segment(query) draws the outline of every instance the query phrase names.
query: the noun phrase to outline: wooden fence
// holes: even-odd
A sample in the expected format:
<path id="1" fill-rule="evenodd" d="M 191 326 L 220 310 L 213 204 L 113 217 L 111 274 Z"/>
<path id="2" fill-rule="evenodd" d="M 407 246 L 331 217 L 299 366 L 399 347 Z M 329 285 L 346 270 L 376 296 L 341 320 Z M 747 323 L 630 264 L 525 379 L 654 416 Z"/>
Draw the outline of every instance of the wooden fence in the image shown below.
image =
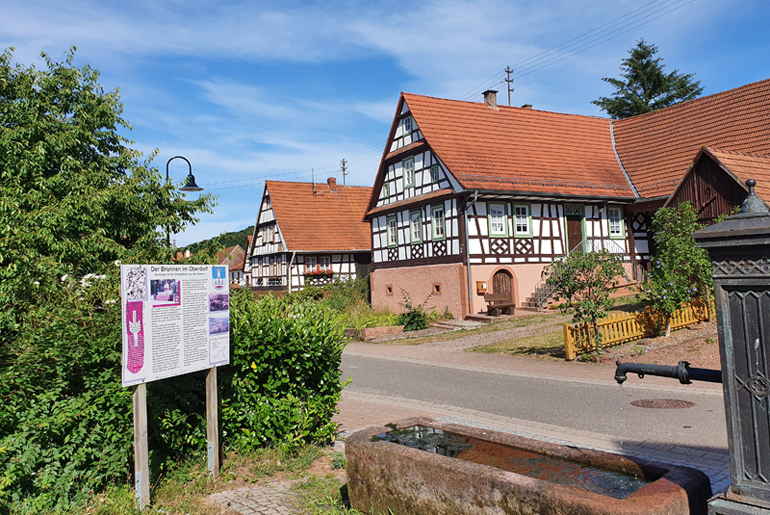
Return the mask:
<path id="1" fill-rule="evenodd" d="M 598 330 L 601 336 L 601 347 L 607 347 L 617 345 L 657 334 L 665 329 L 666 320 L 663 316 L 648 306 L 644 311 L 627 313 L 620 312 L 612 313 L 598 321 Z M 593 352 L 596 348 L 593 336 L 593 328 L 588 324 L 564 324 L 564 340 L 566 360 L 574 360 L 580 352 Z M 671 320 L 671 330 L 679 329 L 708 319 L 708 313 L 704 302 L 694 302 L 675 312 Z"/>

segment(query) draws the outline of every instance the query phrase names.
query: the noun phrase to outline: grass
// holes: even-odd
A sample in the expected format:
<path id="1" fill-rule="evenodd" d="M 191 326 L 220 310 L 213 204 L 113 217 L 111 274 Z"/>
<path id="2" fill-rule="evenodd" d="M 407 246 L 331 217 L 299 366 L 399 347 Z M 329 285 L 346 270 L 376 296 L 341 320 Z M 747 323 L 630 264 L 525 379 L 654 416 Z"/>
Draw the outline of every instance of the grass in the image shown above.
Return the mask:
<path id="1" fill-rule="evenodd" d="M 292 490 L 296 495 L 294 503 L 300 512 L 309 515 L 364 515 L 355 510 L 346 510 L 342 495 L 343 485 L 333 474 L 321 476 L 308 472 L 317 460 L 330 463 L 332 470 L 345 467 L 344 453 L 330 451 L 314 446 L 305 446 L 293 452 L 286 452 L 277 448 L 263 449 L 248 453 L 228 453 L 222 466 L 220 478 L 216 481 L 209 479 L 205 456 L 197 455 L 184 462 L 176 464 L 151 491 L 151 511 L 171 515 L 221 515 L 224 511 L 218 504 L 204 502 L 207 497 L 217 491 L 239 488 L 255 483 L 262 483 L 274 480 L 293 480 Z M 96 497 L 84 512 L 95 515 L 138 515 L 133 491 L 127 485 L 112 488 Z M 81 506 L 71 514 L 84 513 Z"/>
<path id="2" fill-rule="evenodd" d="M 561 360 L 565 358 L 563 329 L 555 331 L 547 332 L 529 336 L 525 336 L 499 341 L 485 345 L 474 347 L 470 350 L 473 352 L 504 354 L 516 356 L 533 356 Z"/>
<path id="3" fill-rule="evenodd" d="M 548 324 L 553 320 L 549 318 L 541 315 L 534 315 L 529 317 L 517 318 L 483 325 L 477 328 L 471 329 L 462 329 L 450 332 L 416 338 L 409 338 L 388 340 L 386 343 L 390 344 L 405 345 L 417 345 L 439 341 L 447 341 L 454 340 L 469 336 L 494 332 L 510 329 L 525 327 L 539 323 Z"/>

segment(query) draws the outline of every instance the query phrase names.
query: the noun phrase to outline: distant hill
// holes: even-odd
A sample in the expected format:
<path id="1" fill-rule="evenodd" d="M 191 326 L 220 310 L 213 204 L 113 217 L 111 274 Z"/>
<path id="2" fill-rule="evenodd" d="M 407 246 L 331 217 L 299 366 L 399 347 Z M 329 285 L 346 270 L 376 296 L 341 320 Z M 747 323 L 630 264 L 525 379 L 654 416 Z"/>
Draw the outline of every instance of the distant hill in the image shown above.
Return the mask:
<path id="1" fill-rule="evenodd" d="M 193 253 L 208 247 L 213 244 L 218 244 L 225 248 L 236 245 L 240 245 L 246 252 L 246 246 L 247 236 L 252 236 L 255 227 L 252 225 L 240 231 L 234 232 L 226 232 L 215 238 L 203 240 L 192 244 L 186 247 L 185 250 L 189 250 Z"/>

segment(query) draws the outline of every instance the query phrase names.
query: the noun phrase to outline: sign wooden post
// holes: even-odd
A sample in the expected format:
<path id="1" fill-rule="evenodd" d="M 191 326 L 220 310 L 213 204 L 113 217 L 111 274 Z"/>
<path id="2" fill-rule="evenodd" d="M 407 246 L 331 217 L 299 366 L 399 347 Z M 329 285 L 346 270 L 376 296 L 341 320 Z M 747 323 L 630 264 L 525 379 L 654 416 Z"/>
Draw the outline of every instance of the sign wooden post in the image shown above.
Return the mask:
<path id="1" fill-rule="evenodd" d="M 219 444 L 218 405 L 217 372 L 216 366 L 209 369 L 206 380 L 206 407 L 207 429 L 207 442 L 208 468 L 210 476 L 214 479 L 219 478 L 220 467 Z"/>
<path id="2" fill-rule="evenodd" d="M 150 503 L 150 478 L 148 457 L 146 383 L 208 369 L 206 383 L 206 412 L 208 468 L 213 479 L 219 478 L 220 464 L 217 378 L 216 367 L 229 364 L 229 306 L 228 267 L 223 265 L 170 264 L 121 265 L 122 338 L 123 342 L 122 383 L 124 387 L 133 387 L 135 466 L 135 490 L 138 507 L 140 511 Z"/>
<path id="3" fill-rule="evenodd" d="M 133 397 L 134 446 L 135 452 L 135 493 L 137 501 L 137 507 L 140 511 L 149 504 L 150 498 L 150 480 L 148 454 L 147 423 L 146 392 L 146 384 L 144 383 L 134 386 Z"/>

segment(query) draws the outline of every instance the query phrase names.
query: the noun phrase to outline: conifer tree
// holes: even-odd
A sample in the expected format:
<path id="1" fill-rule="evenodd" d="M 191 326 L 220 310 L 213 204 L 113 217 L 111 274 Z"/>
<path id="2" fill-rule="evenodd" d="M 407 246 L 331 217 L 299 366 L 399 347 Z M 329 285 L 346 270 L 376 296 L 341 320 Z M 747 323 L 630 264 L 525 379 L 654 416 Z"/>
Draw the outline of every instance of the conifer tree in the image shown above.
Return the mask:
<path id="1" fill-rule="evenodd" d="M 606 112 L 614 119 L 622 119 L 673 105 L 680 102 L 696 98 L 704 90 L 699 81 L 693 81 L 694 74 L 680 74 L 678 70 L 666 74 L 663 69 L 662 58 L 653 58 L 658 51 L 656 46 L 641 39 L 634 48 L 629 50 L 629 57 L 623 60 L 621 66 L 621 79 L 609 78 L 602 78 L 602 80 L 616 87 L 617 91 L 610 97 L 603 97 L 591 102 Z"/>

